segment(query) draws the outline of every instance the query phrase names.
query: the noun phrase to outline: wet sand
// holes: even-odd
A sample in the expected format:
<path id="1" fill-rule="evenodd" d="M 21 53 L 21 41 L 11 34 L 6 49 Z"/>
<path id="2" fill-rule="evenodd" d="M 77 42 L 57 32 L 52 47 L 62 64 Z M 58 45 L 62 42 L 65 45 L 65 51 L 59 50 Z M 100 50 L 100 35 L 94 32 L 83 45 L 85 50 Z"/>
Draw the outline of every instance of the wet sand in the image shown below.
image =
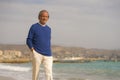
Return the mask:
<path id="1" fill-rule="evenodd" d="M 0 76 L 0 80 L 16 80 L 10 77 L 4 76 Z"/>

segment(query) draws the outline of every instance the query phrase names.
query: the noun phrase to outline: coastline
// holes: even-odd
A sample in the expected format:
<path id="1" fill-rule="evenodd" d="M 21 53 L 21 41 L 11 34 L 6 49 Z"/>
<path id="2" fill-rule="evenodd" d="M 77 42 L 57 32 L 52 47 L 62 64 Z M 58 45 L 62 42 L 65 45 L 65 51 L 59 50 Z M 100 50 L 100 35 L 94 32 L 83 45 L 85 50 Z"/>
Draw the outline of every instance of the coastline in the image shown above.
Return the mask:
<path id="1" fill-rule="evenodd" d="M 3 76 L 0 75 L 0 80 L 15 80 L 15 79 L 11 77 Z"/>

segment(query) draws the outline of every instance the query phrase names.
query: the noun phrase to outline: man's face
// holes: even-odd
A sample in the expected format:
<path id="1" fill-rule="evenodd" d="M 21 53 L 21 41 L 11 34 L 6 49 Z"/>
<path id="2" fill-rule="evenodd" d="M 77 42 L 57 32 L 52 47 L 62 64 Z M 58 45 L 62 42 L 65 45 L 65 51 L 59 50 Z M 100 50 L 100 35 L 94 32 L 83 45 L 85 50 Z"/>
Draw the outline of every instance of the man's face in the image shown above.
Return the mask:
<path id="1" fill-rule="evenodd" d="M 45 23 L 46 25 L 47 20 L 48 22 L 49 16 L 47 12 L 42 12 L 39 18 L 40 23 L 44 25 Z"/>

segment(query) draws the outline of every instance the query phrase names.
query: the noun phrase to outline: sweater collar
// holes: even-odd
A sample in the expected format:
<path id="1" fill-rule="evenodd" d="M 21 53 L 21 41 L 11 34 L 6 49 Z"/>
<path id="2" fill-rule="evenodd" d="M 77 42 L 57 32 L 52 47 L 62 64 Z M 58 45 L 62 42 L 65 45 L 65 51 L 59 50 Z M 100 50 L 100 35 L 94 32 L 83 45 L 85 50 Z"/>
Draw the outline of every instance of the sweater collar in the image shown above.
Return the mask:
<path id="1" fill-rule="evenodd" d="M 37 23 L 39 24 L 43 27 L 47 26 L 45 25 L 47 24 L 43 25 L 39 22 Z"/>

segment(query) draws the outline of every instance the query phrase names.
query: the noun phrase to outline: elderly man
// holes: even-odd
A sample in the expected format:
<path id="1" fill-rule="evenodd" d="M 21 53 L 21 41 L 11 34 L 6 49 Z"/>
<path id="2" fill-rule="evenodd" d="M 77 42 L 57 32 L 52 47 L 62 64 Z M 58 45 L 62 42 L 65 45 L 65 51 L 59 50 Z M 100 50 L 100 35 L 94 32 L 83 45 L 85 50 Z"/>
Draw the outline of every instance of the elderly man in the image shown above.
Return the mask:
<path id="1" fill-rule="evenodd" d="M 29 31 L 28 36 L 26 42 L 28 46 L 32 52 L 33 53 L 32 64 L 33 68 L 32 72 L 33 70 L 32 75 L 32 80 L 38 80 L 38 76 L 41 62 L 44 66 L 46 76 L 46 80 L 53 80 L 52 73 L 52 65 L 53 63 L 51 49 L 51 28 L 45 23 L 47 22 L 49 18 L 49 14 L 47 10 L 41 10 L 39 13 L 38 18 L 39 22 L 32 25 Z"/>

